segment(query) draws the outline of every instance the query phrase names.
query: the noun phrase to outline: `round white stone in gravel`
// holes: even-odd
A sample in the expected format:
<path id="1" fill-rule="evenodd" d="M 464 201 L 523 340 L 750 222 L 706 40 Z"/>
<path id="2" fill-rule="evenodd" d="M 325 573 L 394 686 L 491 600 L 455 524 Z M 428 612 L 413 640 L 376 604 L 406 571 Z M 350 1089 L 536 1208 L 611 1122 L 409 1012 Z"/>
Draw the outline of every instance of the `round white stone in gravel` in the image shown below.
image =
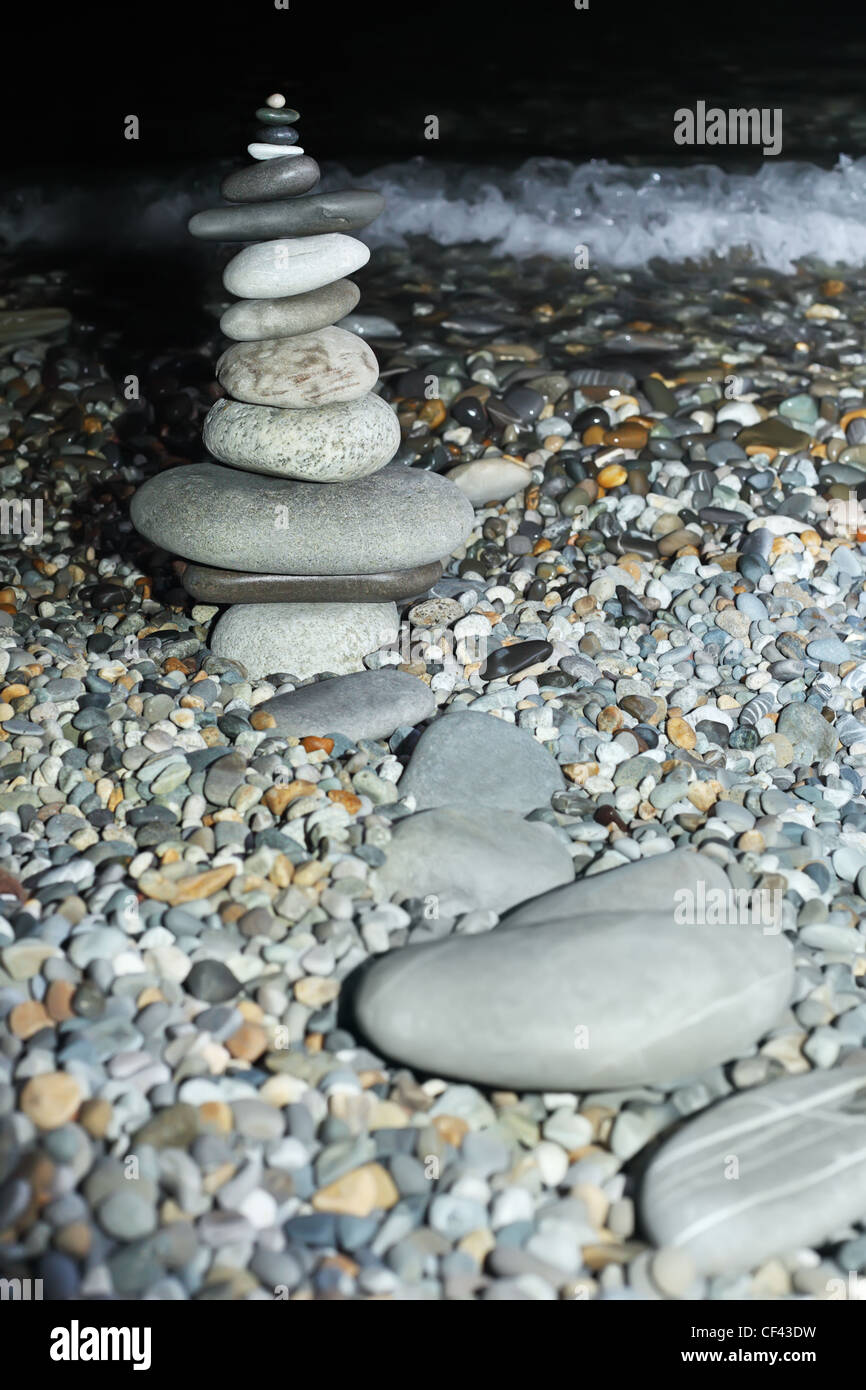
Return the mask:
<path id="1" fill-rule="evenodd" d="M 362 669 L 363 658 L 385 641 L 393 639 L 398 623 L 396 606 L 392 603 L 293 603 L 233 605 L 218 620 L 209 645 L 214 655 L 241 662 L 254 679 L 276 671 L 289 672 L 302 679 L 324 672 L 342 674 Z"/>
<path id="2" fill-rule="evenodd" d="M 476 805 L 443 806 L 400 819 L 394 824 L 391 841 L 386 848 L 386 860 L 373 877 L 378 890 L 396 901 L 410 897 L 433 898 L 439 915 L 454 916 L 483 908 L 502 913 L 515 904 L 573 879 L 573 864 L 570 848 L 551 827 L 541 822 L 527 822 L 517 814 Z"/>
<path id="3" fill-rule="evenodd" d="M 445 478 L 396 463 L 352 482 L 328 484 L 262 476 L 213 463 L 200 463 L 163 471 L 141 486 L 131 501 L 131 517 L 136 528 L 155 544 L 202 564 L 252 573 L 315 575 L 375 574 L 427 564 L 458 548 L 473 528 L 474 514 L 470 503 Z"/>
<path id="4" fill-rule="evenodd" d="M 436 714 L 436 702 L 429 686 L 414 676 L 387 667 L 376 670 L 359 672 L 306 686 L 264 702 L 259 708 L 275 717 L 277 734 L 287 737 L 319 736 L 340 733 L 352 740 L 388 738 L 398 727 L 415 725 Z"/>
<path id="5" fill-rule="evenodd" d="M 532 478 L 529 468 L 498 456 L 494 456 L 463 463 L 448 471 L 446 475 L 474 505 L 479 506 L 489 502 L 497 502 L 506 500 L 531 484 Z"/>
<path id="6" fill-rule="evenodd" d="M 672 1083 L 730 1060 L 750 1048 L 777 1022 L 791 996 L 793 972 L 791 947 L 782 935 L 766 935 L 757 927 L 682 926 L 675 922 L 671 904 L 665 913 L 643 905 L 626 870 L 599 875 L 588 883 L 588 902 L 597 902 L 598 880 L 604 878 L 605 911 L 580 908 L 581 883 L 558 889 L 506 916 L 495 930 L 476 936 L 458 935 L 396 951 L 377 961 L 360 980 L 353 1005 L 362 1033 L 379 1053 L 426 1072 L 509 1089 L 584 1091 Z M 709 871 L 702 857 L 696 855 L 689 890 Z"/>
<path id="7" fill-rule="evenodd" d="M 229 261 L 223 273 L 223 283 L 227 291 L 242 298 L 255 299 L 288 296 L 317 289 L 354 272 L 367 263 L 370 254 L 369 249 L 362 241 L 343 233 L 327 233 L 306 237 L 285 238 L 257 243 L 246 247 Z"/>
<path id="8" fill-rule="evenodd" d="M 453 710 L 436 719 L 421 735 L 400 784 L 401 795 L 414 794 L 417 810 L 465 802 L 526 814 L 540 807 L 548 807 L 553 793 L 564 786 L 563 774 L 551 753 L 527 731 L 481 711 Z"/>
<path id="9" fill-rule="evenodd" d="M 332 326 L 288 338 L 277 338 L 233 344 L 218 360 L 216 372 L 221 385 L 237 400 L 254 404 L 292 409 L 322 406 L 333 403 L 353 401 L 370 390 L 378 379 L 378 364 L 370 347 L 355 335 Z"/>
<path id="10" fill-rule="evenodd" d="M 222 399 L 215 403 L 204 421 L 203 440 L 206 448 L 221 461 L 251 472 L 325 482 L 347 481 L 379 470 L 393 457 L 400 444 L 400 428 L 395 412 L 378 396 L 368 393 L 357 400 L 299 410 L 289 410 Z"/>
<path id="11" fill-rule="evenodd" d="M 240 341 L 247 341 L 292 336 L 309 332 L 333 324 L 347 315 L 360 299 L 360 292 L 354 283 L 345 279 L 340 279 L 319 289 L 300 294 L 277 298 L 239 300 L 224 312 L 220 321 L 220 329 L 225 336 Z"/>
<path id="12" fill-rule="evenodd" d="M 725 1100 L 692 1120 L 661 1148 L 646 1172 L 641 1197 L 643 1219 L 654 1242 L 689 1252 L 700 1272 L 713 1275 L 752 1269 L 776 1255 L 799 1248 L 817 1246 L 862 1217 L 866 1207 L 866 1065 L 861 1062 L 825 1072 L 817 1072 L 777 1081 Z"/>

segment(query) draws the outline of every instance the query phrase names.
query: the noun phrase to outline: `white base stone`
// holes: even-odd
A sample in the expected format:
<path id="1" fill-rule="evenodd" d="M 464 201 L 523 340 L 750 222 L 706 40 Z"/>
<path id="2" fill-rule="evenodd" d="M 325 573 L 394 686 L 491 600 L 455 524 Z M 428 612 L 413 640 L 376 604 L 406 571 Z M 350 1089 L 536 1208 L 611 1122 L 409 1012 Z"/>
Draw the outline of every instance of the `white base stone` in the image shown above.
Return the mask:
<path id="1" fill-rule="evenodd" d="M 292 673 L 302 680 L 323 673 L 345 674 L 363 669 L 363 658 L 384 643 L 397 640 L 398 615 L 395 603 L 340 603 L 241 604 L 229 607 L 217 623 L 210 637 L 211 651 L 216 655 L 242 663 L 252 679 L 276 672 Z"/>

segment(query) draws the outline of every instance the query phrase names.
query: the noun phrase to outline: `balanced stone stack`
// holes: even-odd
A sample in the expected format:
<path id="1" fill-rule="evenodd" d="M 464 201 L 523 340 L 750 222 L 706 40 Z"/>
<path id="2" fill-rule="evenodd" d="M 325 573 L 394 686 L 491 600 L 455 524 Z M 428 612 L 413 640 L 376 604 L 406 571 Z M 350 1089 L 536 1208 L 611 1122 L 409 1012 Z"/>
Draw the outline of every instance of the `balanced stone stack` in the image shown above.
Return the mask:
<path id="1" fill-rule="evenodd" d="M 441 557 L 462 545 L 473 526 L 473 507 L 451 481 L 390 462 L 399 447 L 400 433 L 395 412 L 375 392 L 379 365 L 363 338 L 335 325 L 358 304 L 359 289 L 345 277 L 366 264 L 370 251 L 349 233 L 372 222 L 384 205 L 378 193 L 362 190 L 310 194 L 319 177 L 318 164 L 298 145 L 297 116 L 277 93 L 256 113 L 261 126 L 247 150 L 256 163 L 226 177 L 221 190 L 232 205 L 199 212 L 189 221 L 192 235 L 211 240 L 252 242 L 231 259 L 224 272 L 224 287 L 240 299 L 223 314 L 220 328 L 233 342 L 217 363 L 217 378 L 231 399 L 220 399 L 205 418 L 204 443 L 215 460 L 165 471 L 144 484 L 133 499 L 132 518 L 138 530 L 154 543 L 189 559 L 182 583 L 197 602 L 228 605 L 211 634 L 213 652 L 241 662 L 253 677 L 284 671 L 303 679 L 325 672 L 339 675 L 360 670 L 365 656 L 398 636 L 398 602 L 427 592 L 442 573 Z"/>

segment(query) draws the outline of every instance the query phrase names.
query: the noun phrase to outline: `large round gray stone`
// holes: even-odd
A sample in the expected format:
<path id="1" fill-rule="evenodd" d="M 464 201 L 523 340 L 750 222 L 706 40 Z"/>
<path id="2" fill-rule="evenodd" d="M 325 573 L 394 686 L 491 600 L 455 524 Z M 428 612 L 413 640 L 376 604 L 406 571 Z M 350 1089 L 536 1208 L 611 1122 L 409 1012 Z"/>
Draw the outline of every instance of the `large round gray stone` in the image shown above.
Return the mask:
<path id="1" fill-rule="evenodd" d="M 252 404 L 291 409 L 301 409 L 357 400 L 371 389 L 378 379 L 378 364 L 370 347 L 355 335 L 332 325 L 312 332 L 291 337 L 234 343 L 217 361 L 216 374 L 221 384 L 236 400 Z"/>
<path id="2" fill-rule="evenodd" d="M 262 239 L 333 232 L 346 232 L 366 226 L 382 212 L 386 202 L 381 195 L 371 190 L 346 190 L 332 193 L 317 193 L 284 201 L 271 201 L 208 209 L 191 216 L 187 228 L 192 235 L 203 239 L 227 241 L 257 241 Z"/>
<path id="3" fill-rule="evenodd" d="M 402 439 L 396 414 L 386 402 L 372 393 L 352 401 L 296 410 L 249 404 L 223 399 L 214 403 L 203 424 L 203 442 L 211 454 L 234 467 L 262 474 L 328 482 L 344 481 L 367 475 L 383 467 L 396 452 Z"/>
<path id="4" fill-rule="evenodd" d="M 476 805 L 456 805 L 434 808 L 397 820 L 384 864 L 375 874 L 378 891 L 397 902 L 409 897 L 435 898 L 438 915 L 451 916 L 478 909 L 489 909 L 501 914 L 527 898 L 573 880 L 573 860 L 569 847 L 551 827 L 541 822 L 528 822 L 517 814 Z"/>
<path id="5" fill-rule="evenodd" d="M 130 513 L 135 527 L 154 544 L 200 563 L 242 571 L 308 575 L 375 574 L 386 570 L 408 568 L 439 559 L 462 544 L 473 527 L 474 513 L 469 503 L 455 487 L 437 475 L 395 464 L 350 483 L 322 484 L 267 477 L 203 462 L 165 471 L 148 480 L 133 496 Z"/>
<path id="6" fill-rule="evenodd" d="M 404 570 L 394 570 L 376 574 L 352 574 L 324 576 L 263 574 L 246 573 L 188 564 L 182 574 L 183 587 L 191 596 L 204 603 L 363 602 L 414 598 L 427 592 L 442 575 L 442 562 L 437 561 Z"/>
<path id="7" fill-rule="evenodd" d="M 230 293 L 246 298 L 278 297 L 313 290 L 356 271 L 368 261 L 370 252 L 367 246 L 359 240 L 341 233 L 327 233 L 322 235 L 265 241 L 246 247 L 230 260 L 223 273 L 223 284 Z"/>
<path id="8" fill-rule="evenodd" d="M 399 784 L 401 797 L 412 793 L 418 810 L 465 801 L 523 814 L 549 805 L 551 796 L 565 785 L 562 773 L 554 758 L 530 733 L 493 715 L 464 709 L 445 713 L 425 730 L 414 750 L 409 764 Z"/>
<path id="9" fill-rule="evenodd" d="M 771 1258 L 795 1249 L 818 1246 L 862 1218 L 866 1212 L 866 1065 L 859 1063 L 780 1080 L 725 1100 L 688 1123 L 661 1148 L 647 1170 L 641 1194 L 641 1208 L 647 1231 L 657 1244 L 688 1250 L 700 1272 L 713 1275 L 752 1269 Z"/>
<path id="10" fill-rule="evenodd" d="M 510 1089 L 583 1091 L 680 1082 L 745 1053 L 777 1022 L 790 998 L 793 977 L 792 950 L 783 935 L 765 935 L 758 927 L 678 926 L 671 913 L 645 908 L 615 870 L 605 874 L 606 912 L 577 907 L 579 884 L 544 895 L 543 900 L 569 895 L 572 913 L 523 926 L 520 907 L 492 931 L 479 935 L 454 935 L 434 943 L 391 952 L 360 975 L 352 1004 L 362 1033 L 378 1052 L 422 1071 Z M 692 886 L 709 871 L 696 855 Z"/>
<path id="11" fill-rule="evenodd" d="M 232 173 L 223 180 L 221 190 L 223 196 L 230 201 L 249 201 L 278 199 L 304 194 L 316 184 L 320 177 L 320 170 L 316 160 L 306 154 L 256 162 Z"/>
<path id="12" fill-rule="evenodd" d="M 218 621 L 211 635 L 210 648 L 215 655 L 242 663 L 251 677 L 256 678 L 278 671 L 284 671 L 303 679 L 325 672 L 338 675 L 362 669 L 363 658 L 383 643 L 394 639 L 398 622 L 396 606 L 392 603 L 353 604 L 349 603 L 317 604 L 296 603 L 276 605 L 236 605 L 228 609 Z"/>
<path id="13" fill-rule="evenodd" d="M 313 331 L 335 323 L 349 313 L 359 302 L 360 292 L 354 283 L 345 279 L 340 279 L 317 290 L 281 298 L 240 300 L 225 311 L 220 320 L 221 332 L 231 339 L 245 341 L 292 336 Z"/>
<path id="14" fill-rule="evenodd" d="M 432 716 L 436 709 L 435 697 L 426 683 L 409 674 L 386 667 L 320 681 L 264 702 L 259 708 L 273 716 L 276 722 L 276 733 L 285 737 L 321 736 L 340 733 L 352 740 L 388 738 L 398 727 L 415 725 Z"/>

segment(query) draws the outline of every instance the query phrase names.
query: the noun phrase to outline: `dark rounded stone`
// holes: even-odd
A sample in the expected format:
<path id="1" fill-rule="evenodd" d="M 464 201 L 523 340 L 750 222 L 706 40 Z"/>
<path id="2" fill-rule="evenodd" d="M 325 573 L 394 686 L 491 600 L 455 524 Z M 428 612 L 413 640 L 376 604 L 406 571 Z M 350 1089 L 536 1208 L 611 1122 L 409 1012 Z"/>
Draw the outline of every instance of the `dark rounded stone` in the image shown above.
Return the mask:
<path id="1" fill-rule="evenodd" d="M 573 423 L 574 433 L 579 435 L 592 426 L 599 426 L 605 429 L 610 428 L 611 421 L 608 412 L 600 406 L 592 406 L 580 411 L 575 417 Z"/>
<path id="2" fill-rule="evenodd" d="M 306 154 L 258 161 L 232 173 L 223 180 L 221 190 L 223 197 L 231 201 L 239 202 L 268 201 L 305 193 L 317 183 L 320 177 L 320 170 L 316 161 Z"/>
<path id="3" fill-rule="evenodd" d="M 260 123 L 270 126 L 290 125 L 300 119 L 300 113 L 291 107 L 276 108 L 264 106 L 256 109 L 255 116 Z"/>
<path id="4" fill-rule="evenodd" d="M 404 570 L 366 574 L 320 576 L 257 574 L 223 570 L 202 565 L 189 564 L 183 572 L 182 581 L 186 592 L 199 602 L 219 604 L 278 602 L 330 602 L 357 601 L 376 602 L 394 599 L 411 599 L 424 595 L 438 580 L 444 571 L 441 562 L 437 561 Z"/>
<path id="5" fill-rule="evenodd" d="M 451 408 L 452 417 L 460 424 L 473 430 L 481 430 L 485 428 L 487 423 L 487 414 L 484 404 L 477 398 L 473 396 L 467 396 L 455 401 Z"/>
<path id="6" fill-rule="evenodd" d="M 552 653 L 552 645 L 548 642 L 538 639 L 518 643 L 497 649 L 488 656 L 480 672 L 482 679 L 488 681 L 518 672 L 530 666 L 548 659 Z"/>
<path id="7" fill-rule="evenodd" d="M 211 1004 L 224 1003 L 236 997 L 242 987 L 231 971 L 223 962 L 213 959 L 195 962 L 185 980 L 185 989 L 195 998 Z"/>
<path id="8" fill-rule="evenodd" d="M 539 391 L 526 387 L 517 386 L 508 389 L 503 399 L 505 404 L 516 413 L 522 423 L 529 424 L 537 420 L 545 404 L 545 398 Z"/>
<path id="9" fill-rule="evenodd" d="M 253 140 L 257 142 L 266 143 L 284 144 L 290 146 L 299 142 L 299 132 L 290 125 L 267 125 L 254 131 Z"/>

